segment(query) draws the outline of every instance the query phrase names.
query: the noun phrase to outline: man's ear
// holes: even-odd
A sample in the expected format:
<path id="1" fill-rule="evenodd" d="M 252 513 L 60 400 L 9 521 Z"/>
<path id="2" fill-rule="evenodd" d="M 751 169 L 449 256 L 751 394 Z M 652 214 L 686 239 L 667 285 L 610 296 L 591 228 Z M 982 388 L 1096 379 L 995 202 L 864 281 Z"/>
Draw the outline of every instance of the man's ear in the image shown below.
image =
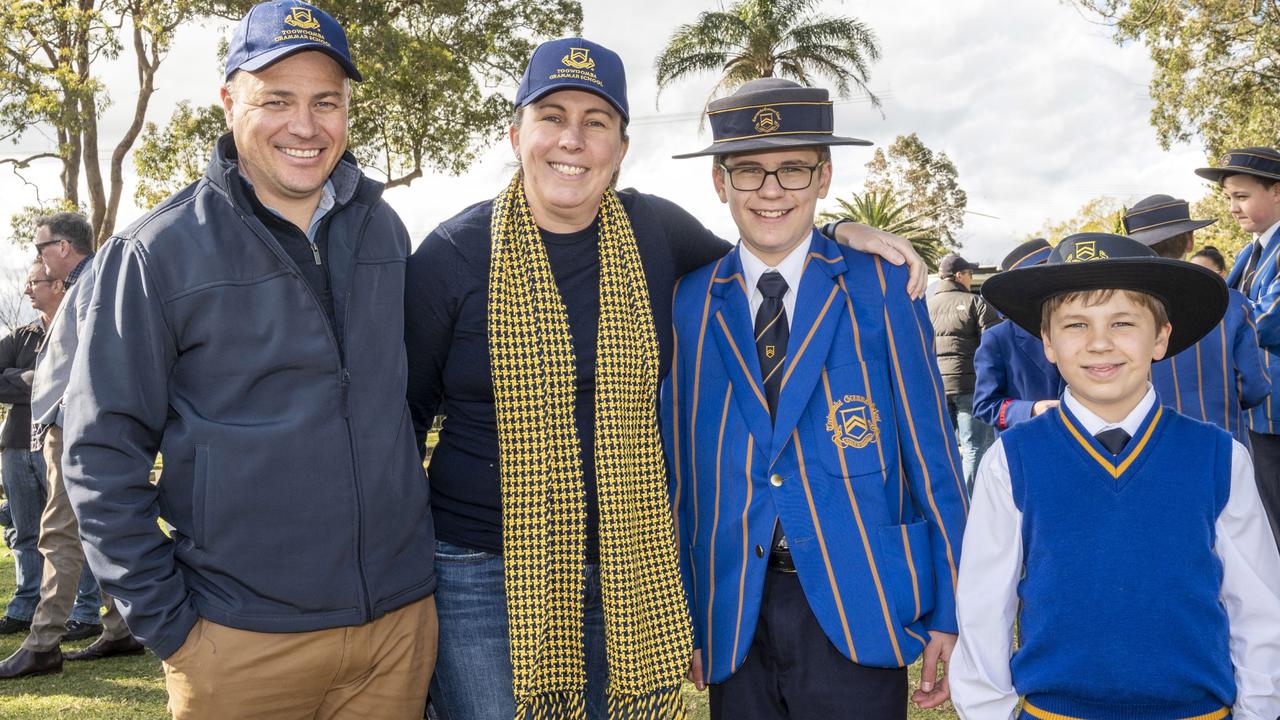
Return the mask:
<path id="1" fill-rule="evenodd" d="M 713 160 L 711 167 L 711 172 L 714 186 L 718 196 L 722 203 L 728 203 L 727 190 L 725 184 L 725 177 L 727 174 L 720 165 Z"/>

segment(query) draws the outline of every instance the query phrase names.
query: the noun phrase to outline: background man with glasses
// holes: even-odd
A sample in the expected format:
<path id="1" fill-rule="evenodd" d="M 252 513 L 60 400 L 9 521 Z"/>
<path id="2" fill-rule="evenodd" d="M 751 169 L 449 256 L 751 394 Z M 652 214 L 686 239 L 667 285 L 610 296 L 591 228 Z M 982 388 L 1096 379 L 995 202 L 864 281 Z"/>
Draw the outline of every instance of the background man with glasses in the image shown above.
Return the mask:
<path id="1" fill-rule="evenodd" d="M 0 663 L 0 679 L 61 672 L 64 656 L 60 648 L 86 565 L 77 520 L 69 501 L 63 477 L 63 397 L 79 342 L 79 325 L 87 311 L 94 281 L 92 227 L 79 213 L 64 212 L 37 219 L 36 243 L 37 258 L 46 267 L 47 277 L 59 280 L 65 289 L 65 297 L 49 324 L 47 336 L 36 360 L 31 396 L 32 448 L 42 450 L 47 470 L 48 500 L 41 520 L 39 546 L 44 559 L 40 596 L 26 641 L 14 654 Z M 110 599 L 106 597 L 107 613 L 102 619 L 102 636 L 86 649 L 67 654 L 66 660 L 83 660 L 144 652 Z"/>
<path id="2" fill-rule="evenodd" d="M 907 271 L 827 240 L 813 225 L 817 204 L 832 184 L 831 146 L 871 143 L 833 135 L 833 112 L 827 91 L 773 78 L 750 82 L 708 107 L 715 142 L 705 150 L 677 157 L 715 156 L 711 174 L 716 192 L 728 206 L 740 233 L 740 245 L 721 260 L 687 274 L 677 287 L 673 310 L 677 353 L 663 391 L 663 423 L 682 562 L 696 636 L 691 675 L 697 685 L 710 684 L 711 717 L 744 720 L 858 716 L 878 720 L 907 717 L 907 666 L 924 653 L 924 680 L 912 699 L 922 707 L 935 707 L 948 697 L 947 683 L 936 678 L 956 641 L 954 592 L 966 507 L 955 436 L 946 418 L 941 379 L 930 351 L 933 334 L 925 306 L 902 293 Z"/>

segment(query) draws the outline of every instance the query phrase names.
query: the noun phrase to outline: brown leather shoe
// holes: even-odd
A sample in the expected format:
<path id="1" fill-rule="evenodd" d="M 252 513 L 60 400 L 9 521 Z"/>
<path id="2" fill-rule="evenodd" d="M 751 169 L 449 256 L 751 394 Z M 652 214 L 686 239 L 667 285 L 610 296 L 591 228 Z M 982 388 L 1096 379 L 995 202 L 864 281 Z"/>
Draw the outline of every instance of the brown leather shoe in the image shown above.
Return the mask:
<path id="1" fill-rule="evenodd" d="M 0 663 L 0 679 L 8 679 L 56 673 L 62 672 L 64 657 L 59 647 L 48 651 L 35 651 L 25 648 L 20 648 L 9 657 Z"/>
<path id="2" fill-rule="evenodd" d="M 104 637 L 100 637 L 87 647 L 81 650 L 67 653 L 64 658 L 69 661 L 96 660 L 115 656 L 138 655 L 145 652 L 145 647 L 132 636 L 129 635 L 119 639 L 109 640 Z"/>

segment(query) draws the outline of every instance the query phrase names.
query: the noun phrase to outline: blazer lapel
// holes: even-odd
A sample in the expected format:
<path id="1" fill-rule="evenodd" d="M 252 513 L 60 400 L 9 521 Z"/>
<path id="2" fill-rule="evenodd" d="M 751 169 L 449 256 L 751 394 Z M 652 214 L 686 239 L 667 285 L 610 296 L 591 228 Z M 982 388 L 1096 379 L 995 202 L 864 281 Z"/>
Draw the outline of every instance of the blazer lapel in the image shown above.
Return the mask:
<path id="1" fill-rule="evenodd" d="M 770 449 L 770 462 L 778 457 L 807 405 L 827 360 L 828 351 L 845 312 L 846 304 L 835 278 L 848 269 L 840 248 L 815 230 L 797 296 L 793 321 L 790 330 L 786 361 Z"/>
<path id="2" fill-rule="evenodd" d="M 718 266 L 710 290 L 712 297 L 709 309 L 710 320 L 708 333 L 714 337 L 719 349 L 725 371 L 733 387 L 735 401 L 757 445 L 763 448 L 771 445 L 772 425 L 761 381 L 761 372 L 755 344 L 749 301 L 738 248 L 730 252 Z"/>

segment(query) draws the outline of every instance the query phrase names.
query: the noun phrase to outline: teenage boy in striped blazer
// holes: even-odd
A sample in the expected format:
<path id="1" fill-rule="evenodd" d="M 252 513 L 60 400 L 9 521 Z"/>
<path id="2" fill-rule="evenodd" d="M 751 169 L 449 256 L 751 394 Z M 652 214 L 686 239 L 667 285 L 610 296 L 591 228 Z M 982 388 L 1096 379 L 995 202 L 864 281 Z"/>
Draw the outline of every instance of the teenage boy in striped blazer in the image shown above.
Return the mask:
<path id="1" fill-rule="evenodd" d="M 951 668 L 953 701 L 964 720 L 1007 720 L 1019 711 L 1023 720 L 1204 719 L 1273 720 L 1280 712 L 1280 561 L 1265 521 L 1246 449 L 1221 428 L 1185 417 L 1160 404 L 1148 379 L 1153 361 L 1187 348 L 1218 323 L 1228 302 L 1222 277 L 1197 265 L 1159 257 L 1139 242 L 1120 236 L 1090 232 L 1065 238 L 1044 266 L 1016 270 L 989 279 L 982 290 L 989 302 L 1028 332 L 1042 337 L 1046 353 L 1068 383 L 1059 407 L 1005 431 L 979 466 L 958 591 L 959 642 Z M 1019 628 L 1018 650 L 1011 652 L 1015 619 Z"/>
<path id="2" fill-rule="evenodd" d="M 676 356 L 663 393 L 663 422 L 682 563 L 695 633 L 694 680 L 710 683 L 711 717 L 738 720 L 859 717 L 873 720 L 906 718 L 908 695 L 906 667 L 924 653 L 925 678 L 912 699 L 924 708 L 938 705 L 949 695 L 943 668 L 955 640 L 953 596 L 966 511 L 960 460 L 932 350 L 933 333 L 923 301 L 911 302 L 901 290 L 907 275 L 875 258 L 829 243 L 813 226 L 816 204 L 832 182 L 830 145 L 866 145 L 866 141 L 834 136 L 829 93 L 776 78 L 750 82 L 708 108 L 715 143 L 701 151 L 680 157 L 713 156 L 712 182 L 736 221 L 742 242 L 725 258 L 686 275 L 677 286 L 673 309 Z"/>

